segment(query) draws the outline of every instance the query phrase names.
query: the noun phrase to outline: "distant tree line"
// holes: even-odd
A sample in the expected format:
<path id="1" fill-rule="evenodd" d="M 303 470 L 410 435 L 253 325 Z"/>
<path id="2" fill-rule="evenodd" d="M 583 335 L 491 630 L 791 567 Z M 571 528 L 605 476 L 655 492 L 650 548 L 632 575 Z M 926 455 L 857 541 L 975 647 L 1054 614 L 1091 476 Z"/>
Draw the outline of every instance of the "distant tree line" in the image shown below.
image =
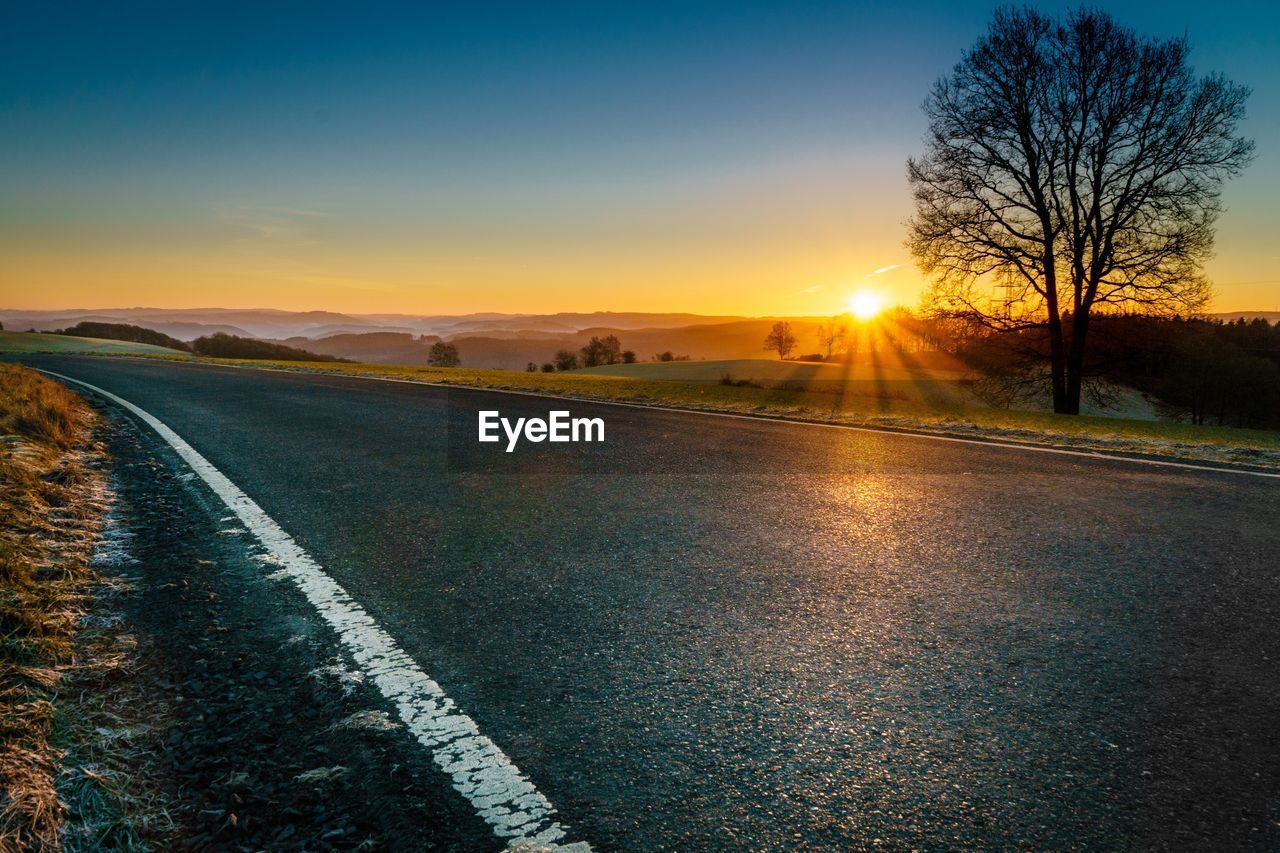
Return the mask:
<path id="1" fill-rule="evenodd" d="M 1113 382 L 1137 389 L 1152 398 L 1163 415 L 1190 423 L 1253 428 L 1280 429 L 1280 326 L 1260 318 L 1228 322 L 1121 314 L 1095 316 L 1092 321 L 1093 336 L 1087 359 L 1080 365 L 1086 393 L 1103 403 Z M 1043 369 L 1052 341 L 1043 329 L 998 330 L 953 319 L 911 317 L 902 319 L 905 335 L 921 337 L 932 347 L 954 354 L 1009 394 L 1043 387 Z"/>
<path id="2" fill-rule="evenodd" d="M 1108 322 L 1100 324 L 1102 356 L 1110 355 L 1117 363 L 1116 374 L 1122 381 L 1158 399 L 1165 414 L 1195 423 L 1260 428 L 1280 428 L 1280 324 L 1273 325 L 1262 319 L 1229 322 L 1140 320 L 1116 323 L 1117 329 L 1108 329 Z M 1108 340 L 1110 332 L 1117 340 Z"/>
<path id="3" fill-rule="evenodd" d="M 531 361 L 525 369 L 531 372 L 539 369 L 543 372 L 565 371 L 623 363 L 628 364 L 637 362 L 636 352 L 629 350 L 624 350 L 618 337 L 613 334 L 603 337 L 593 336 L 586 345 L 577 351 L 566 349 L 558 350 L 551 361 L 538 366 Z"/>
<path id="4" fill-rule="evenodd" d="M 199 355 L 220 358 L 260 359 L 298 361 L 343 362 L 347 360 L 335 356 L 315 353 L 281 344 L 218 332 L 211 335 L 198 338 L 191 343 L 191 351 Z"/>
<path id="5" fill-rule="evenodd" d="M 56 334 L 133 342 L 169 348 L 187 352 L 192 352 L 191 346 L 187 343 L 157 331 L 129 324 L 120 324 L 100 322 L 82 321 L 71 327 L 61 330 Z"/>

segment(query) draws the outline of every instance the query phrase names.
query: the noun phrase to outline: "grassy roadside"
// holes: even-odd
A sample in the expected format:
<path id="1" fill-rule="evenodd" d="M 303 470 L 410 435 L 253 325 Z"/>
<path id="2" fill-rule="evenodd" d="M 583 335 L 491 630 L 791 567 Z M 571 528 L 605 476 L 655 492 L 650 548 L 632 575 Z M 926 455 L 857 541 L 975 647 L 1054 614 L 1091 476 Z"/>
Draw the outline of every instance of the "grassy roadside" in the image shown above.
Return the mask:
<path id="1" fill-rule="evenodd" d="M 530 373 L 518 371 L 388 365 L 222 359 L 147 354 L 139 357 L 260 369 L 368 377 L 554 395 L 572 399 L 621 402 L 879 428 L 1116 453 L 1150 455 L 1193 462 L 1231 464 L 1280 471 L 1280 432 L 1113 418 L 1055 415 L 1050 413 L 974 407 L 928 405 L 881 396 L 743 386 L 577 373 Z"/>
<path id="2" fill-rule="evenodd" d="M 0 848 L 57 848 L 63 808 L 56 790 L 59 751 L 49 742 L 55 726 L 54 695 L 64 670 L 73 663 L 77 625 L 90 603 L 90 553 L 104 508 L 102 475 L 91 466 L 90 431 L 95 415 L 74 393 L 28 369 L 0 363 Z"/>

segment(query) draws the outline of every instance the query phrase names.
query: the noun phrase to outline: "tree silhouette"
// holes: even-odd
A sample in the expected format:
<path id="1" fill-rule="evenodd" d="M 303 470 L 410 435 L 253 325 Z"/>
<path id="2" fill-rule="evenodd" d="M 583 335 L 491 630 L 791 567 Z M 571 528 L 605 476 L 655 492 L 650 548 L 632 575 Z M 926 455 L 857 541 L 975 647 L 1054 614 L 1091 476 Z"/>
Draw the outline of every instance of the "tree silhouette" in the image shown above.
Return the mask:
<path id="1" fill-rule="evenodd" d="M 849 332 L 849 319 L 847 315 L 836 315 L 831 318 L 829 322 L 824 323 L 819 326 L 818 333 L 819 342 L 826 348 L 826 358 L 830 360 L 834 348 L 840 345 L 845 339 Z"/>
<path id="2" fill-rule="evenodd" d="M 428 361 L 430 365 L 438 367 L 456 367 L 460 365 L 460 359 L 459 352 L 456 346 L 442 341 L 437 341 L 430 349 L 428 355 Z"/>
<path id="3" fill-rule="evenodd" d="M 582 365 L 588 368 L 598 366 L 617 364 L 621 357 L 621 345 L 619 339 L 612 334 L 602 338 L 593 335 L 588 344 L 580 350 Z"/>
<path id="4" fill-rule="evenodd" d="M 1082 10 L 1056 20 L 1027 7 L 997 12 L 988 32 L 934 88 L 923 107 L 930 122 L 925 154 L 907 161 L 915 205 L 907 243 L 933 284 L 928 300 L 936 316 L 966 319 L 996 330 L 1045 330 L 1049 344 L 1049 370 L 1055 412 L 1078 414 L 1087 334 L 1093 313 L 1132 309 L 1155 314 L 1190 314 L 1202 308 L 1210 294 L 1201 266 L 1211 253 L 1222 182 L 1242 170 L 1252 157 L 1252 142 L 1236 135 L 1249 90 L 1218 75 L 1196 77 L 1188 63 L 1188 40 L 1142 38 L 1101 11 Z"/>
<path id="5" fill-rule="evenodd" d="M 781 359 L 785 359 L 793 350 L 797 342 L 796 337 L 793 333 L 790 323 L 785 321 L 779 321 L 774 324 L 764 342 L 764 349 L 768 351 L 776 351 Z"/>
<path id="6" fill-rule="evenodd" d="M 557 371 L 565 371 L 577 369 L 579 365 L 577 353 L 570 350 L 561 349 L 557 351 L 554 357 L 554 366 Z"/>

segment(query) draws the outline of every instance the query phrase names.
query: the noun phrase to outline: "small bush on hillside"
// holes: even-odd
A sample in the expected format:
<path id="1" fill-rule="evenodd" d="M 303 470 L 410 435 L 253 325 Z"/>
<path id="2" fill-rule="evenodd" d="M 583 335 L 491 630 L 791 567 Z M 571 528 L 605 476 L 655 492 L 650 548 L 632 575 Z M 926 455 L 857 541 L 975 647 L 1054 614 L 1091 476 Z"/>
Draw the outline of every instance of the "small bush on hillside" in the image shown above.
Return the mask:
<path id="1" fill-rule="evenodd" d="M 726 371 L 721 374 L 720 381 L 721 385 L 736 387 L 747 387 L 762 388 L 763 386 L 750 379 L 734 379 L 732 374 Z"/>

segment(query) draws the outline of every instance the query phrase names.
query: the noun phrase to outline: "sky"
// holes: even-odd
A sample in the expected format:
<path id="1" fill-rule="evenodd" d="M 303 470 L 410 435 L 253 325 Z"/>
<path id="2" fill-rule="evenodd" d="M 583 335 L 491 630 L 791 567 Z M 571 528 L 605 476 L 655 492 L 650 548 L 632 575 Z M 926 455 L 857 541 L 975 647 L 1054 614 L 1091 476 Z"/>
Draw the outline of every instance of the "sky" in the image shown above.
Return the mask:
<path id="1" fill-rule="evenodd" d="M 921 149 L 925 123 L 919 107 L 931 85 L 984 30 L 995 4 L 983 3 L 741 3 L 232 4 L 33 3 L 9 5 L 0 37 L 0 308 L 260 306 L 364 312 L 446 313 L 623 310 L 809 315 L 842 311 L 851 292 L 870 287 L 894 302 L 915 305 L 924 281 L 902 244 L 910 204 L 904 160 Z M 1207 269 L 1217 288 L 1216 310 L 1280 310 L 1280 6 L 1174 1 L 1105 3 L 1102 7 L 1145 34 L 1190 36 L 1196 70 L 1221 72 L 1254 89 L 1244 132 L 1257 140 L 1257 161 L 1226 190 L 1216 256 Z"/>

